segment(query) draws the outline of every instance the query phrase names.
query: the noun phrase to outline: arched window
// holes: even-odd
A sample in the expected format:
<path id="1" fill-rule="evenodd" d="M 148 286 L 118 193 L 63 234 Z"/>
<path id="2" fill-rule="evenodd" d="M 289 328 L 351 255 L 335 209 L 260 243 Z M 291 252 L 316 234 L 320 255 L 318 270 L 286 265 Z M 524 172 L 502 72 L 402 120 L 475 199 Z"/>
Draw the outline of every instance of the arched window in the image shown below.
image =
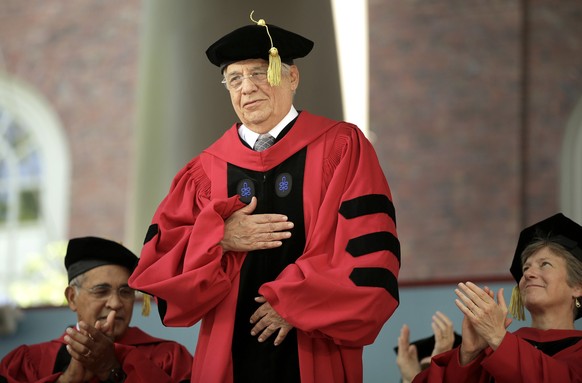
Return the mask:
<path id="1" fill-rule="evenodd" d="M 22 305 L 47 304 L 54 303 L 45 297 L 51 296 L 52 283 L 58 286 L 58 295 L 61 302 L 64 272 L 61 254 L 62 250 L 57 251 L 60 263 L 50 258 L 56 246 L 60 248 L 68 233 L 68 216 L 70 189 L 70 163 L 69 152 L 61 125 L 49 104 L 35 91 L 17 80 L 0 75 L 0 297 L 7 297 Z M 56 282 L 46 282 L 55 275 L 59 276 Z"/>

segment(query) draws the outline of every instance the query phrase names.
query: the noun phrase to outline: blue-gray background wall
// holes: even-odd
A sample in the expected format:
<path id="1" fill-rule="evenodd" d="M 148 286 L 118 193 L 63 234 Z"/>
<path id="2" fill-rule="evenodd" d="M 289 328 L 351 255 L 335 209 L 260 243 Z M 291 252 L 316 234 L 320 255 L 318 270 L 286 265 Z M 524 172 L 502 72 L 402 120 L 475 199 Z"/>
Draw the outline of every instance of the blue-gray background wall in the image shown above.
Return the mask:
<path id="1" fill-rule="evenodd" d="M 364 382 L 369 383 L 378 383 L 399 382 L 400 377 L 395 362 L 396 357 L 393 348 L 396 344 L 400 329 L 405 322 L 411 327 L 411 340 L 431 335 L 431 317 L 437 309 L 448 315 L 453 321 L 457 332 L 461 332 L 462 315 L 454 303 L 454 284 L 425 287 L 403 287 L 400 291 L 400 306 L 392 317 L 384 326 L 375 343 L 365 348 L 364 355 Z M 16 334 L 10 336 L 0 337 L 0 357 L 4 357 L 10 350 L 21 344 L 31 344 L 59 337 L 67 324 L 75 323 L 75 315 L 67 308 L 27 309 Z M 184 344 L 193 354 L 198 332 L 198 325 L 188 328 L 165 328 L 160 322 L 154 307 L 150 317 L 141 317 L 141 305 L 137 304 L 134 311 L 132 324 L 155 336 L 175 340 Z M 494 282 L 487 285 L 496 291 L 500 288 L 505 288 L 505 297 L 508 302 L 513 283 Z M 509 329 L 514 330 L 529 323 L 525 321 L 512 323 Z"/>

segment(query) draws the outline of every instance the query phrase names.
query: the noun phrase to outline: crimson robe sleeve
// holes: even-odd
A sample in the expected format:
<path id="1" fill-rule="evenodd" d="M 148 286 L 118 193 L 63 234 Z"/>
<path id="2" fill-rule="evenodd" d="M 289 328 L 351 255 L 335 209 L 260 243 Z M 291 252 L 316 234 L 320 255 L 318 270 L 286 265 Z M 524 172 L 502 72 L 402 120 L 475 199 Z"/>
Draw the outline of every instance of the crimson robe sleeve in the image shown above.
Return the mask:
<path id="1" fill-rule="evenodd" d="M 316 180 L 310 173 L 310 182 L 306 184 L 304 194 L 307 217 L 311 204 L 316 206 L 316 215 L 308 220 L 305 251 L 296 262 L 286 267 L 276 280 L 263 285 L 259 291 L 279 314 L 295 327 L 311 336 L 328 338 L 338 345 L 359 347 L 372 343 L 384 324 L 398 306 L 397 278 L 400 266 L 400 247 L 397 237 L 393 204 L 389 187 L 372 146 L 357 127 L 344 123 L 328 141 L 331 151 L 324 164 L 323 181 Z M 318 201 L 321 192 L 324 196 Z"/>
<path id="2" fill-rule="evenodd" d="M 481 383 L 489 383 L 489 377 L 482 367 L 480 362 L 484 359 L 484 353 L 481 353 L 476 359 L 465 365 L 461 366 L 459 356 L 460 346 L 453 349 L 435 356 L 431 360 L 431 365 L 420 373 L 413 379 L 413 383 L 431 383 L 454 382 Z"/>
<path id="3" fill-rule="evenodd" d="M 466 382 L 487 383 L 493 379 L 497 383 L 547 383 L 556 382 L 565 383 L 582 382 L 582 346 L 576 345 L 565 349 L 551 356 L 546 354 L 518 336 L 508 332 L 495 352 L 489 347 L 476 359 L 464 366 L 459 365 L 458 348 L 434 357 L 430 367 L 415 378 L 412 383 Z"/>
<path id="4" fill-rule="evenodd" d="M 186 348 L 174 342 L 163 342 L 147 347 L 138 347 L 120 344 L 115 345 L 116 356 L 122 361 L 122 367 L 127 376 L 125 383 L 155 382 L 158 383 L 170 383 L 189 382 L 191 373 L 192 357 Z"/>
<path id="5" fill-rule="evenodd" d="M 0 382 L 15 383 L 51 383 L 57 381 L 61 373 L 52 373 L 54 362 L 54 358 L 50 358 L 56 353 L 57 349 L 50 351 L 48 343 L 40 360 L 31 354 L 32 350 L 26 345 L 20 346 L 13 350 L 3 358 L 0 364 Z"/>
<path id="6" fill-rule="evenodd" d="M 210 202 L 210 182 L 198 156 L 188 164 L 175 176 L 168 194 L 160 204 L 154 216 L 136 269 L 129 279 L 130 286 L 155 296 L 163 312 L 162 319 L 164 324 L 170 326 L 189 326 L 199 321 L 204 315 L 215 307 L 230 291 L 233 279 L 238 267 L 233 267 L 231 262 L 241 262 L 240 257 L 229 253 L 224 255 L 219 243 L 223 239 L 224 229 L 224 219 L 245 205 L 236 196 L 226 199 L 214 199 Z"/>

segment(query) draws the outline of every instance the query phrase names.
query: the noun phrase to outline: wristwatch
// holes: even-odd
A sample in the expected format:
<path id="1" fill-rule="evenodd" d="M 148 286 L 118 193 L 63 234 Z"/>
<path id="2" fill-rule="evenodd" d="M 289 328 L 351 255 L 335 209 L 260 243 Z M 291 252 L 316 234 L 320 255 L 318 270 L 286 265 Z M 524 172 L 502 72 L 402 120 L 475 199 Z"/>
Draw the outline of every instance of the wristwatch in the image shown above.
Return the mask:
<path id="1" fill-rule="evenodd" d="M 106 383 L 123 383 L 126 379 L 127 376 L 121 367 L 117 368 L 115 368 L 111 369 L 108 379 L 107 378 Z"/>

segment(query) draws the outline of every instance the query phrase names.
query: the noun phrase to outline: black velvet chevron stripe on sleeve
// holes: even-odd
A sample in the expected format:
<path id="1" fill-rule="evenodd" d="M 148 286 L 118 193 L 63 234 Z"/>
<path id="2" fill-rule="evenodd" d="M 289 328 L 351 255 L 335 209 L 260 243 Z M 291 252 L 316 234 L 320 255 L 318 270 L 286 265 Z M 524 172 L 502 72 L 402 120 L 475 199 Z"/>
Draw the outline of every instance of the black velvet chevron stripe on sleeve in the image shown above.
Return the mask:
<path id="1" fill-rule="evenodd" d="M 399 302 L 399 293 L 397 280 L 391 271 L 384 268 L 378 268 L 370 267 L 368 268 L 355 268 L 350 275 L 350 279 L 358 286 L 365 287 L 380 287 L 386 289 L 388 293 L 392 295 Z"/>
<path id="2" fill-rule="evenodd" d="M 158 313 L 162 322 L 163 323 L 167 310 L 167 302 L 164 300 L 158 297 L 157 301 Z"/>
<path id="3" fill-rule="evenodd" d="M 384 250 L 389 251 L 397 257 L 399 263 L 400 265 L 400 244 L 398 239 L 390 232 L 376 232 L 357 237 L 350 240 L 347 245 L 346 251 L 355 257 L 361 256 L 375 252 Z"/>
<path id="4" fill-rule="evenodd" d="M 149 226 L 149 227 L 144 240 L 144 244 L 145 244 L 150 241 L 153 237 L 158 234 L 159 229 L 158 224 L 153 224 Z"/>
<path id="5" fill-rule="evenodd" d="M 339 213 L 347 219 L 351 219 L 362 216 L 379 213 L 384 213 L 390 216 L 394 223 L 396 223 L 395 210 L 393 203 L 386 195 L 376 194 L 369 194 L 345 201 L 340 205 Z"/>

